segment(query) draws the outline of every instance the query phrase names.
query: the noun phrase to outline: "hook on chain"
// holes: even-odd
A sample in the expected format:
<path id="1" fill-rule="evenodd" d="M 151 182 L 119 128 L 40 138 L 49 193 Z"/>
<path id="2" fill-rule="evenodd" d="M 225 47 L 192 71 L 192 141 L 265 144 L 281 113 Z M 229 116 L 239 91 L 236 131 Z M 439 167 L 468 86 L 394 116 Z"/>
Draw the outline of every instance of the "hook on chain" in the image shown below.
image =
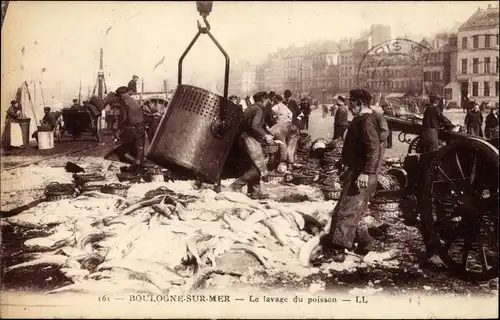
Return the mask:
<path id="1" fill-rule="evenodd" d="M 205 25 L 206 26 L 202 27 L 200 22 L 198 19 L 197 23 L 198 29 L 201 33 L 208 33 L 206 32 L 210 31 L 211 27 L 207 19 L 206 15 L 202 15 Z"/>

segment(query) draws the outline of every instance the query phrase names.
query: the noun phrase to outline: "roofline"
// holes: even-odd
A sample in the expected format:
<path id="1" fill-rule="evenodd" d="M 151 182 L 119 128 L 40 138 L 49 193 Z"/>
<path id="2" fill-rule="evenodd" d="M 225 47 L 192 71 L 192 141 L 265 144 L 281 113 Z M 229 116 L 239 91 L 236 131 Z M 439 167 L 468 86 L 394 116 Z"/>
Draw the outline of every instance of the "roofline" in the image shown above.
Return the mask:
<path id="1" fill-rule="evenodd" d="M 458 28 L 458 32 L 463 31 L 477 30 L 484 29 L 488 29 L 496 27 L 497 29 L 500 25 L 500 23 L 496 23 L 498 24 L 487 25 L 489 26 L 473 27 L 462 27 Z"/>

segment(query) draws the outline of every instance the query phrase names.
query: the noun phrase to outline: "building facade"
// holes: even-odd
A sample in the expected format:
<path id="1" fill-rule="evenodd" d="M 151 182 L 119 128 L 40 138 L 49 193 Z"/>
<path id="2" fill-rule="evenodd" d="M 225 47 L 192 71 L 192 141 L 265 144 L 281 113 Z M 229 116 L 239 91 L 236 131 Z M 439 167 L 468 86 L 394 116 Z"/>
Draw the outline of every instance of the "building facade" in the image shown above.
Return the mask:
<path id="1" fill-rule="evenodd" d="M 486 9 L 479 9 L 459 28 L 458 35 L 457 68 L 458 66 L 457 79 L 460 89 L 460 97 L 461 103 L 465 96 L 469 95 L 471 99 L 479 103 L 485 101 L 498 106 L 499 102 L 499 71 L 500 67 L 499 56 L 499 14 L 498 7 L 492 7 L 490 6 Z"/>

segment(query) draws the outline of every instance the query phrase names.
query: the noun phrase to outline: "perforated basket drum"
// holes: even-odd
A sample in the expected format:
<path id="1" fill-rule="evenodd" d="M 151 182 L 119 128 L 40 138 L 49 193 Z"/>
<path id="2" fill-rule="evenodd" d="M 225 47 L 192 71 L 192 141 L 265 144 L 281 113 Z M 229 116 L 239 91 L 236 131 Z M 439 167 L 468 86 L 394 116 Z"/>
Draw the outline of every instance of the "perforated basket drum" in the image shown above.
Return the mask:
<path id="1" fill-rule="evenodd" d="M 147 153 L 147 158 L 156 164 L 166 168 L 176 165 L 194 172 L 201 177 L 214 182 L 218 180 L 230 149 L 237 134 L 239 126 L 242 120 L 242 112 L 237 106 L 220 96 L 203 89 L 188 85 L 178 85 L 166 112 L 160 122 Z M 224 119 L 228 130 L 222 135 L 216 135 L 215 123 L 219 117 L 220 108 L 222 103 L 227 103 Z"/>

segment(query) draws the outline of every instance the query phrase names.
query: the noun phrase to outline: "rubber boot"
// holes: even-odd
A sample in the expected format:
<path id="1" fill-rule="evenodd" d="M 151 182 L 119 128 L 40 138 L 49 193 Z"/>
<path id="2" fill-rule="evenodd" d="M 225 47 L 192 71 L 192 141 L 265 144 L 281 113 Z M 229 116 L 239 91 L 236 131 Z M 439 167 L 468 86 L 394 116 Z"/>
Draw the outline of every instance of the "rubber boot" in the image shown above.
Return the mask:
<path id="1" fill-rule="evenodd" d="M 247 191 L 248 195 L 251 199 L 258 200 L 262 200 L 267 199 L 269 198 L 269 194 L 262 192 L 260 178 L 255 178 L 255 179 L 250 182 L 249 182 Z"/>
<path id="2" fill-rule="evenodd" d="M 229 187 L 230 191 L 237 192 L 242 192 L 242 188 L 254 179 L 255 172 L 254 172 L 253 168 L 248 171 L 242 176 L 233 182 Z"/>

